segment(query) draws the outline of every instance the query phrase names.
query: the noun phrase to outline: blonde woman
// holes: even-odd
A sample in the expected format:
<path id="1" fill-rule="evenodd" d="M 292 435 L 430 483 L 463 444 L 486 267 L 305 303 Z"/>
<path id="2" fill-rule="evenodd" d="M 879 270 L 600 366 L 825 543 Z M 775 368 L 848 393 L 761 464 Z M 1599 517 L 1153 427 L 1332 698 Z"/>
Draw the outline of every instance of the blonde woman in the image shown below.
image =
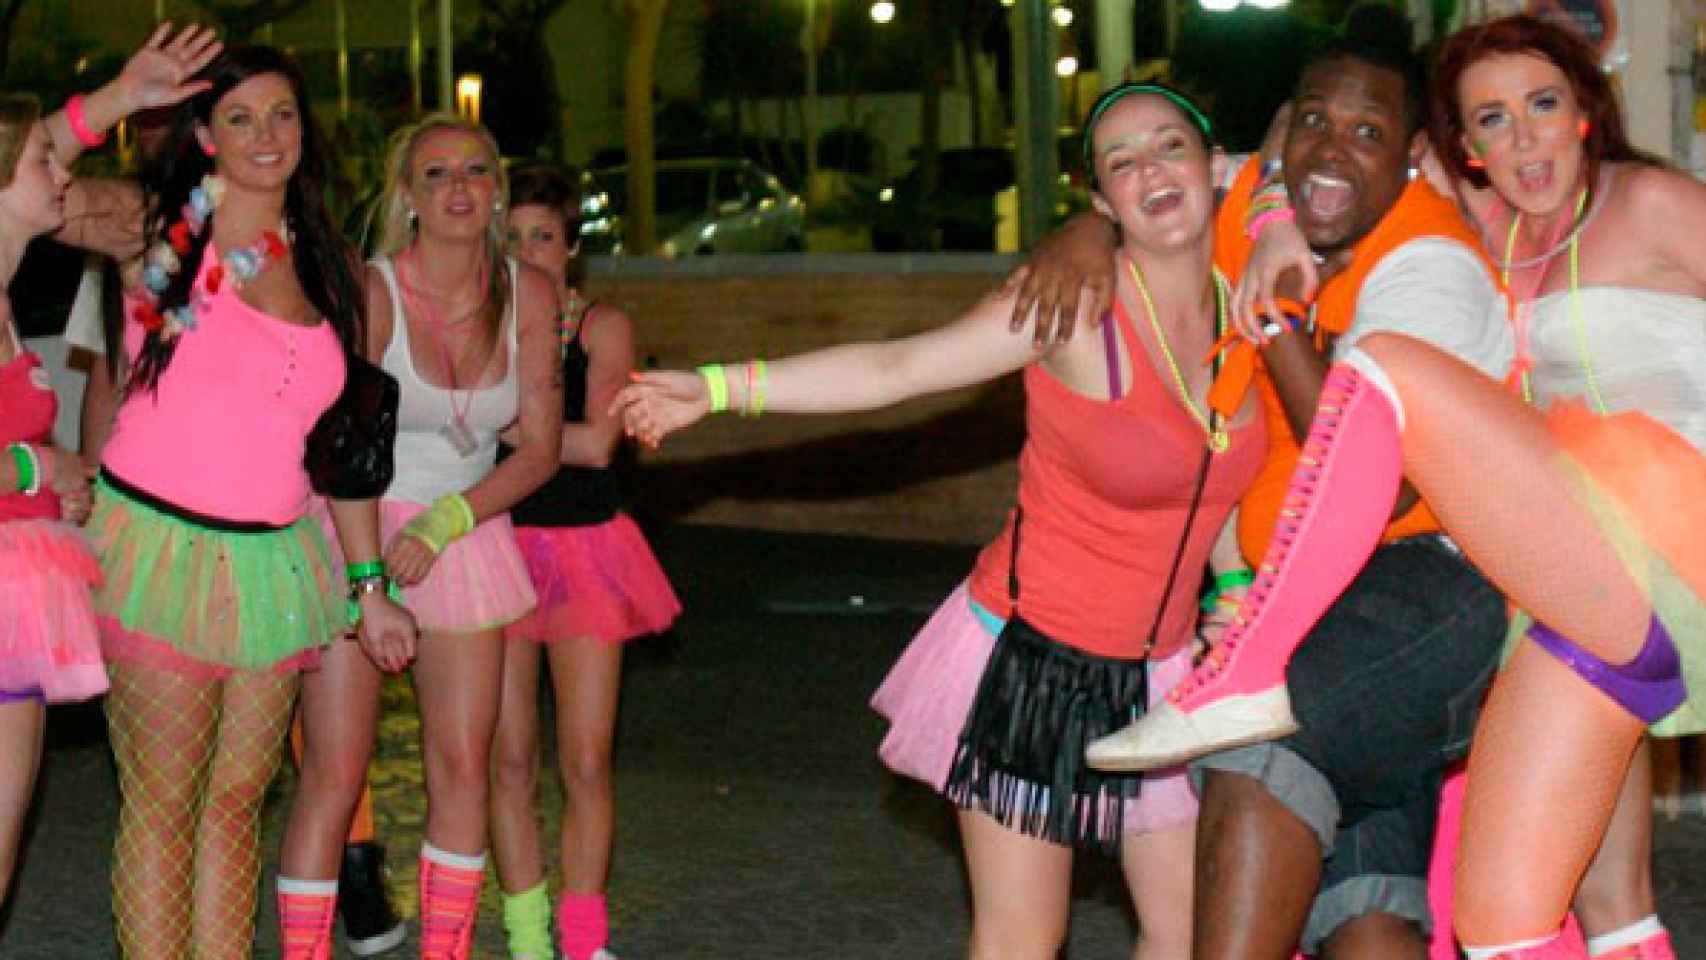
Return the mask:
<path id="1" fill-rule="evenodd" d="M 422 720 L 428 811 L 420 868 L 422 957 L 467 958 L 485 863 L 488 757 L 497 715 L 505 627 L 535 606 L 535 596 L 506 511 L 556 471 L 563 391 L 555 362 L 556 292 L 544 274 L 504 257 L 503 232 L 506 183 L 495 142 L 485 129 L 450 116 L 432 116 L 396 135 L 389 156 L 379 215 L 378 254 L 365 272 L 370 351 L 401 384 L 395 477 L 380 507 L 385 559 L 422 631 L 419 636 L 336 647 L 303 688 L 304 753 L 300 784 L 286 830 L 279 883 L 286 958 L 327 956 L 342 848 L 371 756 L 382 673 L 412 669 Z M 496 465 L 498 433 L 516 424 L 517 453 Z"/>

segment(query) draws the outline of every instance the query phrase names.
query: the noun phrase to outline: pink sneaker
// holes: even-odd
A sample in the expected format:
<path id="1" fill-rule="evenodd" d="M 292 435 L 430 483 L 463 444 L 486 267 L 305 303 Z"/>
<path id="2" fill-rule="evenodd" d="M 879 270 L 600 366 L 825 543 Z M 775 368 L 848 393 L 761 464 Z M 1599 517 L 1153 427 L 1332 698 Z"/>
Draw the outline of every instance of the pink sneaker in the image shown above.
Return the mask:
<path id="1" fill-rule="evenodd" d="M 1397 415 L 1391 400 L 1356 368 L 1340 362 L 1330 369 L 1267 551 L 1232 626 L 1199 667 L 1144 716 L 1122 730 L 1093 742 L 1086 752 L 1090 767 L 1123 772 L 1169 767 L 1228 748 L 1277 739 L 1297 730 L 1285 684 L 1285 669 L 1294 651 L 1316 622 L 1361 569 L 1384 531 L 1401 479 L 1402 453 Z"/>

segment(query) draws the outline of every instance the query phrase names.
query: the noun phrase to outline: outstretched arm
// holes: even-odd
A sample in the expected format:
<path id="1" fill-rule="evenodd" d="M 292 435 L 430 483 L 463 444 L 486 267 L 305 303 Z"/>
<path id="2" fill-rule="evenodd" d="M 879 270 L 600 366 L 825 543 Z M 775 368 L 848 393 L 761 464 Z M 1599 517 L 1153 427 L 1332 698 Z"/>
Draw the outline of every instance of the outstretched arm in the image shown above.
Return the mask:
<path id="1" fill-rule="evenodd" d="M 751 412 L 833 413 L 876 409 L 915 397 L 947 391 L 991 380 L 1043 356 L 1043 350 L 1026 338 L 1012 336 L 1006 324 L 1012 308 L 1011 295 L 996 294 L 985 299 L 963 317 L 944 326 L 901 339 L 840 345 L 776 361 L 705 369 L 706 373 L 663 371 L 640 374 L 616 396 L 610 410 L 621 413 L 628 433 L 651 445 L 713 412 L 713 407 Z"/>

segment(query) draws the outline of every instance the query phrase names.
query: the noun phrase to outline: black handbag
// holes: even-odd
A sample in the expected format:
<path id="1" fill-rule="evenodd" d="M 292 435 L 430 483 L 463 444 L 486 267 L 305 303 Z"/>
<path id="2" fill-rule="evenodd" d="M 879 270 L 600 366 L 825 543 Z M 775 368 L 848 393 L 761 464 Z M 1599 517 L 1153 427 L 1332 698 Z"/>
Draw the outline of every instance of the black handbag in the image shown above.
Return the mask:
<path id="1" fill-rule="evenodd" d="M 394 473 L 394 449 L 400 393 L 397 379 L 365 358 L 346 353 L 346 378 L 342 392 L 314 426 L 306 441 L 305 464 L 314 492 L 329 498 L 350 500 L 378 498 L 387 490 Z"/>

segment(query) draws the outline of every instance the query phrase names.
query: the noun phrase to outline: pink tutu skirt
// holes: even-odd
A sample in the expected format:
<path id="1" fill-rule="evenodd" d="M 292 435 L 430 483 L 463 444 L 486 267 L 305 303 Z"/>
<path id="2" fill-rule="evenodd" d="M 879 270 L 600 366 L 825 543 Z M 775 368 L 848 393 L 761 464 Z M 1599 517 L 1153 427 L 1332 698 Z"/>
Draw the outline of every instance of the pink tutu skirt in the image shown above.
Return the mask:
<path id="1" fill-rule="evenodd" d="M 423 631 L 458 633 L 505 627 L 529 612 L 537 603 L 525 563 L 517 547 L 508 513 L 482 520 L 474 529 L 445 548 L 421 583 L 403 589 L 403 601 Z M 411 519 L 425 510 L 426 505 L 384 498 L 380 502 L 380 543 L 386 546 Z M 314 510 L 325 526 L 336 570 L 342 571 L 346 563 L 323 501 L 316 500 Z"/>
<path id="2" fill-rule="evenodd" d="M 100 695 L 108 688 L 107 675 L 102 660 L 100 634 L 91 590 L 102 581 L 101 569 L 91 548 L 77 529 L 63 522 L 44 520 L 0 521 L 0 691 L 16 693 L 38 689 L 47 701 L 76 701 Z"/>
<path id="3" fill-rule="evenodd" d="M 940 793 L 944 791 L 960 736 L 996 640 L 973 611 L 967 590 L 963 584 L 951 594 L 909 644 L 872 698 L 871 706 L 891 722 L 890 729 L 879 750 L 882 761 L 893 771 L 921 781 Z M 1124 833 L 1156 832 L 1182 825 L 1197 817 L 1198 801 L 1182 766 L 1144 775 L 1140 793 L 1124 805 Z M 1176 656 L 1151 662 L 1147 693 L 1152 706 L 1192 671 L 1188 644 Z"/>
<path id="4" fill-rule="evenodd" d="M 681 604 L 636 523 L 623 513 L 604 523 L 584 526 L 515 528 L 515 540 L 525 560 L 539 601 L 533 612 L 506 628 L 506 638 L 543 642 L 576 637 L 592 637 L 610 644 L 665 631 L 681 611 Z"/>

